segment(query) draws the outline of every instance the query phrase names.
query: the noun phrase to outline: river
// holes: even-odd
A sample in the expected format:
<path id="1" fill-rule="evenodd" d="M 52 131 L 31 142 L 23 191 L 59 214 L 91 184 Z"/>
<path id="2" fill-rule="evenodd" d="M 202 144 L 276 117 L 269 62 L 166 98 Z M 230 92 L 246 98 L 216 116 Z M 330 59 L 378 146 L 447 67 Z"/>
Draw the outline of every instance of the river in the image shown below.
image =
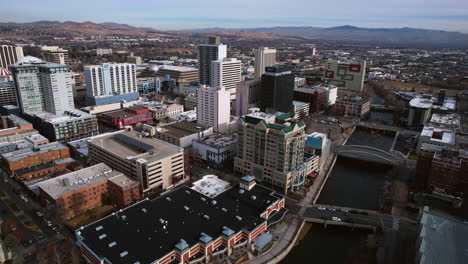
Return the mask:
<path id="1" fill-rule="evenodd" d="M 350 258 L 355 255 L 357 247 L 364 244 L 364 242 L 367 238 L 368 231 L 359 229 L 351 230 L 350 228 L 334 226 L 329 226 L 326 228 L 320 224 L 313 224 L 311 228 L 299 245 L 295 247 L 288 256 L 279 263 L 284 264 L 302 264 L 315 263 L 346 264 L 351 263 Z"/>

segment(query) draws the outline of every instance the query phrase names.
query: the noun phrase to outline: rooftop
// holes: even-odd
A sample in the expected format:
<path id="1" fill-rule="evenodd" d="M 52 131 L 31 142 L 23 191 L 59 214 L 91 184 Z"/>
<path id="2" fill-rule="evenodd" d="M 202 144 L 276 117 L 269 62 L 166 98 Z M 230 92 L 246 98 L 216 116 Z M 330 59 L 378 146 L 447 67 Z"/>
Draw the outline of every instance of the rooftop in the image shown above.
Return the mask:
<path id="1" fill-rule="evenodd" d="M 238 185 L 219 194 L 213 198 L 206 196 L 186 186 L 181 186 L 157 198 L 151 200 L 147 199 L 143 201 L 104 218 L 76 231 L 80 243 L 84 244 L 98 256 L 108 259 L 111 263 L 133 263 L 148 264 L 160 259 L 177 247 L 184 249 L 192 246 L 199 242 L 215 240 L 223 234 L 237 233 L 242 230 L 251 231 L 266 220 L 260 216 L 269 205 L 283 198 L 282 196 L 267 188 L 257 184 L 250 190 L 241 189 Z"/>
<path id="2" fill-rule="evenodd" d="M 213 134 L 198 140 L 196 140 L 196 142 L 215 148 L 220 148 L 228 146 L 233 144 L 237 144 L 237 134 L 233 133 L 235 134 L 228 135 L 218 134 Z"/>
<path id="3" fill-rule="evenodd" d="M 468 263 L 468 259 L 466 238 L 468 235 L 468 223 L 445 216 L 437 214 L 428 210 L 424 210 L 421 220 L 421 226 L 420 237 L 422 241 L 419 247 L 419 251 L 421 254 L 421 264 L 446 264 L 444 263 L 459 264 Z"/>
<path id="4" fill-rule="evenodd" d="M 159 71 L 164 70 L 177 71 L 181 72 L 198 71 L 198 69 L 194 67 L 180 66 L 166 65 L 159 67 Z"/>
<path id="5" fill-rule="evenodd" d="M 122 131 L 104 134 L 97 137 L 90 138 L 89 144 L 91 144 L 114 154 L 123 159 L 138 158 L 143 158 L 151 162 L 171 156 L 184 150 L 183 149 L 160 140 L 148 138 L 140 138 L 134 132 Z"/>
<path id="6" fill-rule="evenodd" d="M 62 123 L 75 121 L 92 118 L 95 118 L 95 116 L 82 111 L 80 110 L 75 109 L 67 111 L 62 115 L 56 115 L 52 113 L 48 112 L 42 112 L 34 115 L 46 122 L 54 124 L 58 124 Z"/>
<path id="7" fill-rule="evenodd" d="M 22 149 L 7 153 L 1 155 L 3 159 L 4 159 L 9 162 L 14 162 L 25 158 L 28 157 L 39 155 L 50 151 L 54 151 L 63 149 L 67 149 L 67 147 L 62 144 L 58 142 L 53 142 L 51 143 L 42 145 L 34 147 Z"/>
<path id="8" fill-rule="evenodd" d="M 421 133 L 421 137 L 430 137 L 430 140 L 447 144 L 451 144 L 451 145 L 455 144 L 455 133 L 451 130 L 427 126 L 425 126 L 422 131 Z"/>
<path id="9" fill-rule="evenodd" d="M 4 116 L 5 117 L 11 121 L 15 124 L 19 126 L 27 125 L 31 124 L 31 123 L 16 115 L 10 114 L 12 115 Z"/>
<path id="10" fill-rule="evenodd" d="M 94 185 L 95 184 L 106 180 L 115 176 L 122 175 L 122 173 L 117 171 L 113 171 L 109 166 L 103 163 L 101 163 L 96 165 L 89 167 L 76 171 L 54 178 L 44 181 L 38 184 L 39 187 L 51 197 L 54 199 L 57 199 L 64 195 L 74 192 L 85 187 Z"/>
<path id="11" fill-rule="evenodd" d="M 193 185 L 192 189 L 198 192 L 211 198 L 213 198 L 217 196 L 226 190 L 230 186 L 229 182 L 223 181 L 225 180 L 220 179 L 215 175 L 206 175 L 201 179 L 199 180 L 194 182 Z"/>
<path id="12" fill-rule="evenodd" d="M 433 113 L 430 122 L 434 124 L 434 125 L 438 125 L 456 128 L 460 128 L 460 115 L 453 113 L 447 114 Z"/>
<path id="13" fill-rule="evenodd" d="M 182 121 L 178 121 L 180 122 L 173 123 L 166 125 L 158 127 L 159 131 L 157 132 L 170 135 L 177 138 L 181 138 L 187 136 L 206 130 L 207 128 L 204 127 L 192 122 Z"/>

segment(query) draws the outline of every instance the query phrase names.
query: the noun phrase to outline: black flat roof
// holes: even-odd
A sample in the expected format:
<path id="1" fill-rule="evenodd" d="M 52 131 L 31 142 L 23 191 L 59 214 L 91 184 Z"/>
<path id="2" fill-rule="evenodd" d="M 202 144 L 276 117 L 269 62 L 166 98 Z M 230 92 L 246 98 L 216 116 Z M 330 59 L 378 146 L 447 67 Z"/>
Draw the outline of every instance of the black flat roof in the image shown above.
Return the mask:
<path id="1" fill-rule="evenodd" d="M 237 185 L 212 198 L 206 196 L 185 186 L 180 187 L 152 200 L 145 200 L 78 230 L 84 244 L 101 258 L 106 258 L 113 263 L 134 263 L 147 264 L 159 259 L 175 249 L 175 245 L 182 239 L 191 247 L 200 241 L 201 232 L 215 239 L 221 236 L 225 227 L 237 233 L 243 229 L 249 232 L 267 220 L 259 216 L 272 204 L 284 197 L 267 188 L 258 184 L 249 191 L 242 189 Z M 121 257 L 121 253 L 126 251 L 128 253 Z"/>

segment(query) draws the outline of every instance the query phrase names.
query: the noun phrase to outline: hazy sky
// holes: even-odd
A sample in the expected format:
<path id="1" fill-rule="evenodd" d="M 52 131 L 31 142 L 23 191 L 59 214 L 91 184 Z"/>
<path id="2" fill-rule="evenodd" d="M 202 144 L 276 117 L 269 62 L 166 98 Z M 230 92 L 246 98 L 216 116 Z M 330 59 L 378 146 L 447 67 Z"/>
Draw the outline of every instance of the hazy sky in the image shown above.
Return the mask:
<path id="1" fill-rule="evenodd" d="M 350 25 L 365 27 L 409 27 L 447 30 L 468 32 L 468 0 L 316 0 L 161 0 L 12 0 L 0 0 L 0 22 L 28 22 L 42 20 L 109 22 L 125 23 L 137 26 L 147 26 L 159 29 L 181 29 L 211 27 L 248 27 L 271 26 L 302 26 L 307 25 L 325 27 L 331 26 Z"/>

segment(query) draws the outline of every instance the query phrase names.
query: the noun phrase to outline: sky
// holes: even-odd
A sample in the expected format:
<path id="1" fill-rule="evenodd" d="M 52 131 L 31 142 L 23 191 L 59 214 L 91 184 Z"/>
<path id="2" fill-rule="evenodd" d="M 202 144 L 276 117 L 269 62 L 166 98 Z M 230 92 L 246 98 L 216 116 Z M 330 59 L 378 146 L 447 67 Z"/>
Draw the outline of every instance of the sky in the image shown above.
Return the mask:
<path id="1" fill-rule="evenodd" d="M 345 25 L 374 28 L 408 27 L 457 31 L 468 33 L 468 0 L 319 0 L 182 0 L 32 0 L 0 0 L 0 22 L 30 22 L 42 20 L 74 21 L 79 22 L 90 21 L 98 23 L 105 22 L 123 23 L 135 26 L 141 26 L 164 30 L 188 29 L 214 27 L 241 28 L 281 26 L 306 26 L 329 27 Z"/>

